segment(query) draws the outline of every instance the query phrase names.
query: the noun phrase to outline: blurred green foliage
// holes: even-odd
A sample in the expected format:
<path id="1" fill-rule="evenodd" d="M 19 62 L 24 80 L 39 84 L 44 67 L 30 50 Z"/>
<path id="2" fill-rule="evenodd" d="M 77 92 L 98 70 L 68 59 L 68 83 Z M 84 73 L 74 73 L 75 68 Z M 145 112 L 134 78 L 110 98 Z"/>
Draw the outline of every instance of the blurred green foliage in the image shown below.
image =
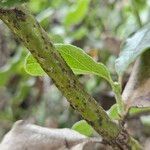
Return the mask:
<path id="1" fill-rule="evenodd" d="M 27 4 L 32 13 L 33 13 L 42 26 L 48 33 L 53 42 L 61 44 L 63 43 L 72 44 L 81 48 L 96 61 L 99 61 L 106 65 L 109 69 L 113 80 L 117 80 L 117 75 L 115 71 L 115 60 L 119 55 L 121 43 L 130 35 L 134 34 L 140 27 L 139 20 L 143 26 L 148 24 L 150 20 L 150 2 L 147 0 L 72 0 L 30 0 Z M 33 77 L 27 74 L 24 69 L 25 58 L 27 54 L 27 50 L 22 46 L 16 37 L 15 38 L 2 22 L 0 22 L 0 29 L 4 26 L 7 33 L 0 32 L 0 66 L 2 66 L 0 69 L 0 137 L 9 129 L 13 122 L 19 119 L 27 119 L 41 125 L 51 127 L 70 127 L 80 118 L 77 113 L 72 110 L 69 105 L 50 79 L 46 76 L 42 77 Z M 88 75 L 79 75 L 79 79 L 84 85 L 87 90 L 95 97 L 97 97 L 97 101 L 106 109 L 110 108 L 114 101 L 114 99 L 109 86 L 106 82 L 96 76 Z M 2 4 L 0 0 L 0 6 L 13 6 L 17 1 L 7 1 L 11 3 L 7 3 Z M 5 64 L 1 62 L 1 57 L 4 57 L 6 50 L 9 51 L 9 57 L 6 57 L 6 62 Z M 126 71 L 123 87 L 126 83 L 130 72 L 130 68 Z M 115 113 L 115 106 L 112 110 L 112 118 L 117 116 Z M 9 39 L 6 41 L 2 39 Z"/>
<path id="2" fill-rule="evenodd" d="M 0 7 L 11 7 L 24 3 L 28 1 L 29 0 L 0 0 Z"/>

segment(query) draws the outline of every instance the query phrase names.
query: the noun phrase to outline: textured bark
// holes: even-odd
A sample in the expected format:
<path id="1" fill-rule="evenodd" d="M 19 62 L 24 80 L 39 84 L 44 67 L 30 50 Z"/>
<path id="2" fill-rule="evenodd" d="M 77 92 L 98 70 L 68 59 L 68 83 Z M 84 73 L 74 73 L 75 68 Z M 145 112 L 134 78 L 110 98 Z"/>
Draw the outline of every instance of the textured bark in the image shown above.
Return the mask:
<path id="1" fill-rule="evenodd" d="M 101 106 L 97 103 L 93 97 L 92 97 L 86 92 L 81 84 L 58 52 L 55 48 L 46 32 L 42 28 L 39 24 L 26 8 L 23 5 L 22 7 L 18 7 L 10 9 L 0 9 L 0 18 L 4 21 L 14 34 L 18 36 L 22 42 L 28 49 L 41 66 L 46 73 L 51 77 L 55 84 L 67 99 L 72 107 L 79 112 L 82 116 L 107 142 L 116 147 L 119 147 L 116 149 L 129 149 L 132 147 L 136 147 L 136 149 L 140 149 L 138 145 L 131 143 L 133 141 L 127 132 L 123 130 L 121 126 L 113 122 L 108 116 Z"/>

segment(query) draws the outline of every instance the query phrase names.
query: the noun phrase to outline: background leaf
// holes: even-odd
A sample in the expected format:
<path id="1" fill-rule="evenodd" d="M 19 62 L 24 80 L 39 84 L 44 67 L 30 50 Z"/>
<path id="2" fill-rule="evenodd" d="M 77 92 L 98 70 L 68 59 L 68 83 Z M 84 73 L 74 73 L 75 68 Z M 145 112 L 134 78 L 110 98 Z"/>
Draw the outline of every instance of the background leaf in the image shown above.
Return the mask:
<path id="1" fill-rule="evenodd" d="M 80 23 L 82 21 L 86 14 L 87 13 L 90 0 L 78 0 L 71 8 L 66 17 L 65 16 L 65 20 L 64 22 L 66 26 L 69 26 Z"/>
<path id="2" fill-rule="evenodd" d="M 135 61 L 137 57 L 141 55 L 143 52 L 149 48 L 150 48 L 150 24 L 144 27 L 134 34 L 131 38 L 127 39 L 127 40 L 124 45 L 123 48 L 122 52 L 121 52 L 119 57 L 116 61 L 116 70 L 119 75 L 121 75 L 125 72 L 129 65 Z"/>
<path id="3" fill-rule="evenodd" d="M 30 0 L 0 0 L 0 7 L 11 7 L 19 4 L 24 3 Z"/>

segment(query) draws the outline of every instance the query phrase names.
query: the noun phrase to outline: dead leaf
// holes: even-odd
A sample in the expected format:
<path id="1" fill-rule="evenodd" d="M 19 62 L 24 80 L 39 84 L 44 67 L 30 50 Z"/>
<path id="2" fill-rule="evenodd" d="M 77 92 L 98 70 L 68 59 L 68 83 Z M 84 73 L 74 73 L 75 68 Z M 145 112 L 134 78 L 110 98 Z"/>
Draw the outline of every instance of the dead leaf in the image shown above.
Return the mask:
<path id="1" fill-rule="evenodd" d="M 143 107 L 150 107 L 150 50 L 147 50 L 143 55 L 142 57 L 137 60 L 132 71 L 132 73 L 126 86 L 124 91 L 123 92 L 122 97 L 123 95 L 123 99 L 127 107 L 128 108 L 132 106 Z"/>
<path id="2" fill-rule="evenodd" d="M 75 131 L 70 129 L 53 129 L 41 127 L 36 125 L 30 124 L 24 121 L 20 120 L 15 123 L 12 128 L 4 137 L 0 145 L 0 150 L 99 150 L 100 147 L 103 147 L 103 144 L 99 143 L 101 142 L 101 138 L 89 138 L 83 135 L 82 135 Z"/>
<path id="3" fill-rule="evenodd" d="M 150 139 L 149 137 L 146 141 L 144 146 L 145 150 L 150 150 Z"/>

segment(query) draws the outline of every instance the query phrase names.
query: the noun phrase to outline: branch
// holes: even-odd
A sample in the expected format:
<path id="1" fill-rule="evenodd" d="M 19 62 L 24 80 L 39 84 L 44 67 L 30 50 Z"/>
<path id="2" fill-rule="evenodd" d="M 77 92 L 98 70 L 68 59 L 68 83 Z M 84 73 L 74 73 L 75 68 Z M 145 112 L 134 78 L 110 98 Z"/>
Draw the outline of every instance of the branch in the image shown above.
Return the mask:
<path id="1" fill-rule="evenodd" d="M 89 95 L 84 89 L 80 82 L 79 82 L 77 78 L 58 52 L 55 48 L 50 39 L 48 35 L 42 28 L 36 20 L 24 6 L 20 6 L 22 7 L 17 7 L 9 9 L 0 9 L 0 18 L 4 21 L 14 34 L 18 36 L 22 42 L 28 49 L 41 66 L 43 69 L 54 82 L 55 84 L 67 99 L 72 107 L 79 112 L 86 121 L 108 142 L 112 145 L 116 145 L 121 148 L 124 149 L 132 147 L 131 141 L 132 141 L 127 132 L 123 130 L 121 126 L 113 122 L 108 116 L 101 106 L 96 102 L 94 98 Z"/>

